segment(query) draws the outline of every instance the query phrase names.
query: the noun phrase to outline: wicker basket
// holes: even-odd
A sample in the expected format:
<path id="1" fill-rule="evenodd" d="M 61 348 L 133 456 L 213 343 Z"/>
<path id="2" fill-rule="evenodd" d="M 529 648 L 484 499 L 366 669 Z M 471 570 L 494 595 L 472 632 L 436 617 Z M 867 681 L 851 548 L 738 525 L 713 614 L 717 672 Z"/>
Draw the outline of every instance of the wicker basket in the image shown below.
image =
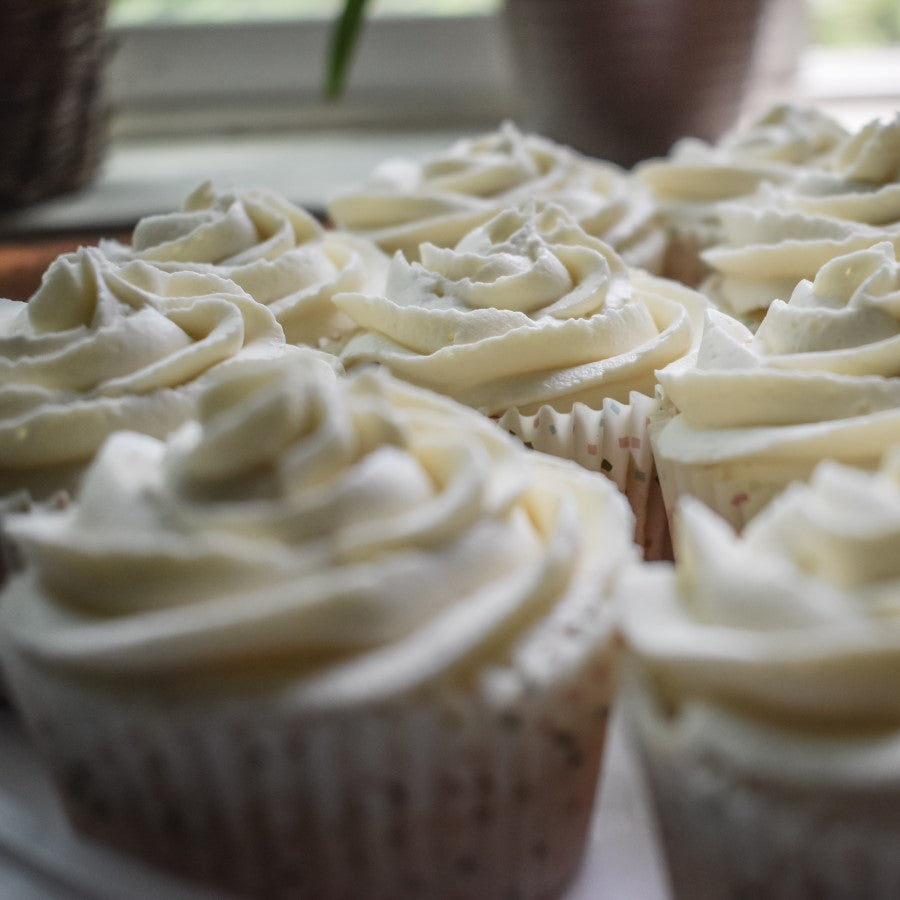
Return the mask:
<path id="1" fill-rule="evenodd" d="M 85 183 L 96 170 L 105 146 L 106 112 L 101 80 L 107 49 L 105 33 L 106 0 L 2 0 L 0 7 L 0 208 L 8 209 L 74 189 Z"/>

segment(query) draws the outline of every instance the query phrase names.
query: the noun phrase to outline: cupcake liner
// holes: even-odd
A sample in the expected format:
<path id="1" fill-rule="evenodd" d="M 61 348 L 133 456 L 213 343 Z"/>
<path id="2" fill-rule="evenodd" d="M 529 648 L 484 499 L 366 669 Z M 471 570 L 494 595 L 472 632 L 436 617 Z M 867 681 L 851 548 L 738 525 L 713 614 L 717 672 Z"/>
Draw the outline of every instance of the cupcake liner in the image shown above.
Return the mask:
<path id="1" fill-rule="evenodd" d="M 648 433 L 671 535 L 676 531 L 675 513 L 680 496 L 690 495 L 701 501 L 726 521 L 738 532 L 771 501 L 795 481 L 807 481 L 822 458 L 818 453 L 779 458 L 775 453 L 759 458 L 746 457 L 710 462 L 683 462 L 665 455 L 660 449 L 660 434 L 677 413 L 665 399 L 659 398 L 659 405 L 651 415 Z M 879 455 L 874 452 L 871 458 L 862 457 L 845 462 L 859 467 L 876 468 L 879 462 Z"/>
<path id="2" fill-rule="evenodd" d="M 764 507 L 793 481 L 808 480 L 819 459 L 775 460 L 737 460 L 733 462 L 702 465 L 676 463 L 657 454 L 656 464 L 664 505 L 670 520 L 670 533 L 674 534 L 676 526 L 673 516 L 679 498 L 684 495 L 696 497 L 722 517 L 738 532 Z"/>
<path id="3" fill-rule="evenodd" d="M 631 669 L 623 676 L 623 706 L 629 734 L 648 774 L 675 896 L 694 898 L 752 897 L 795 898 L 850 897 L 889 898 L 900 896 L 900 859 L 896 851 L 900 835 L 900 820 L 896 812 L 900 798 L 900 734 L 871 738 L 839 738 L 783 731 L 697 704 L 676 714 L 667 713 L 657 703 L 647 684 Z"/>
<path id="4" fill-rule="evenodd" d="M 294 710 L 287 694 L 274 692 L 217 701 L 161 687 L 154 696 L 85 683 L 49 672 L 22 655 L 11 657 L 10 679 L 39 749 L 49 763 L 72 822 L 83 832 L 192 878 L 252 896 L 337 898 L 483 896 L 547 897 L 558 893 L 580 860 L 593 806 L 611 693 L 611 653 L 608 645 L 590 651 L 552 683 L 526 680 L 522 691 L 497 690 L 492 677 L 512 670 L 496 670 L 470 693 L 446 687 L 366 708 L 315 712 Z"/>
<path id="5" fill-rule="evenodd" d="M 523 414 L 513 407 L 499 419 L 499 424 L 535 450 L 576 462 L 586 469 L 601 473 L 614 482 L 629 501 L 635 517 L 635 541 L 643 547 L 646 559 L 669 558 L 668 529 L 648 435 L 648 427 L 657 403 L 654 399 L 638 392 L 630 392 L 628 405 L 606 398 L 599 410 L 576 402 L 570 412 L 560 412 L 549 406 L 542 406 L 536 414 Z"/>

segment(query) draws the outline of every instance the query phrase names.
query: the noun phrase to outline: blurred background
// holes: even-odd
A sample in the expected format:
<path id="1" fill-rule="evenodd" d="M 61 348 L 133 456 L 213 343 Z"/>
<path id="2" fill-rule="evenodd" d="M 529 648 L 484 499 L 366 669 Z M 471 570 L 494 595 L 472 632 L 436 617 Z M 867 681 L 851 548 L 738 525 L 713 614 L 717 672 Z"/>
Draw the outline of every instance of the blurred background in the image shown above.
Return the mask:
<path id="1" fill-rule="evenodd" d="M 56 0 L 5 0 L 0 9 L 0 114 L 6 141 L 0 152 L 0 252 L 13 247 L 16 272 L 0 260 L 0 293 L 27 297 L 49 254 L 100 234 L 126 233 L 141 215 L 174 209 L 205 178 L 266 185 L 317 211 L 338 188 L 361 181 L 384 157 L 441 151 L 457 138 L 494 129 L 504 118 L 622 165 L 666 152 L 674 140 L 687 134 L 713 140 L 725 129 L 776 102 L 812 103 L 852 128 L 900 110 L 900 4 L 895 0 L 477 0 L 372 0 L 344 95 L 335 103 L 323 99 L 323 78 L 331 28 L 340 0 Z"/>
<path id="2" fill-rule="evenodd" d="M 900 5 L 894 0 L 711 0 L 604 0 L 372 0 L 368 30 L 363 36 L 344 100 L 337 106 L 322 104 L 320 88 L 327 29 L 342 3 L 338 0 L 127 0 L 110 0 L 110 24 L 116 46 L 111 84 L 119 131 L 222 127 L 334 124 L 392 127 L 408 124 L 494 123 L 501 116 L 521 116 L 530 99 L 523 92 L 517 24 L 530 8 L 540 10 L 540 30 L 526 50 L 533 54 L 544 51 L 565 18 L 592 16 L 590 33 L 564 37 L 589 48 L 594 69 L 602 68 L 611 33 L 626 44 L 616 59 L 637 59 L 643 69 L 653 64 L 640 41 L 654 31 L 676 41 L 670 20 L 688 20 L 695 30 L 709 26 L 699 19 L 752 17 L 755 28 L 750 89 L 740 111 L 746 113 L 772 97 L 814 100 L 858 120 L 884 108 L 885 95 L 900 94 L 900 82 L 885 67 L 900 54 Z M 559 67 L 570 70 L 578 61 L 569 42 Z M 709 41 L 701 45 L 707 56 L 719 49 Z M 732 33 L 736 54 L 746 49 Z M 618 21 L 633 20 L 625 30 Z"/>

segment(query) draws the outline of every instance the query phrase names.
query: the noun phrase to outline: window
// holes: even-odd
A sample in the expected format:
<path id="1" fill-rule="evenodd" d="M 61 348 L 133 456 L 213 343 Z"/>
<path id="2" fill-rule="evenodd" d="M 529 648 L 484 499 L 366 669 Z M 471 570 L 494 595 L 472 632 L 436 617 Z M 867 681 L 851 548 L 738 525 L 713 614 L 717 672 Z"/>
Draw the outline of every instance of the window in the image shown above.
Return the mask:
<path id="1" fill-rule="evenodd" d="M 113 44 L 110 80 L 116 134 L 179 133 L 218 130 L 257 130 L 343 125 L 424 126 L 457 122 L 483 126 L 509 115 L 514 103 L 498 8 L 501 0 L 382 0 L 373 4 L 373 14 L 360 43 L 346 95 L 338 105 L 321 100 L 322 76 L 331 20 L 340 0 L 254 0 L 252 6 L 243 0 L 112 0 L 110 16 Z"/>
<path id="2" fill-rule="evenodd" d="M 340 7 L 340 0 L 254 0 L 252 5 L 243 0 L 111 0 L 110 7 L 111 23 L 115 26 L 139 26 L 154 22 L 191 22 L 195 23 L 314 19 L 328 18 L 334 15 Z M 459 16 L 495 12 L 501 0 L 430 0 L 426 4 L 419 0 L 379 0 L 372 5 L 373 16 Z"/>
<path id="3" fill-rule="evenodd" d="M 481 128 L 517 114 L 518 98 L 499 11 L 502 0 L 377 0 L 357 53 L 347 93 L 338 105 L 322 101 L 321 83 L 330 25 L 341 0 L 172 0 L 111 0 L 110 19 L 114 47 L 110 86 L 115 111 L 114 135 L 178 134 L 210 132 L 267 131 L 345 126 Z M 797 71 L 797 100 L 816 102 L 843 118 L 862 120 L 900 103 L 900 8 L 895 0 L 780 0 L 773 4 L 767 43 L 781 44 L 799 29 L 813 37 Z M 783 95 L 786 72 L 775 67 L 757 97 L 757 106 Z"/>

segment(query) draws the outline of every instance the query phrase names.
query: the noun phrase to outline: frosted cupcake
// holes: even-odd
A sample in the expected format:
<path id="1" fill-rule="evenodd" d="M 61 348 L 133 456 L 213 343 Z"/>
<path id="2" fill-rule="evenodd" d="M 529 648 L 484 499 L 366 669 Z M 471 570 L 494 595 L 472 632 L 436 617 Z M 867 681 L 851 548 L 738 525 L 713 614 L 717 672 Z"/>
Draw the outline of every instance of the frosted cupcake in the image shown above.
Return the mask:
<path id="1" fill-rule="evenodd" d="M 505 123 L 498 131 L 459 141 L 444 152 L 422 160 L 389 160 L 378 166 L 366 184 L 334 197 L 328 205 L 329 214 L 337 226 L 367 235 L 390 253 L 400 250 L 411 261 L 419 258 L 419 245 L 425 242 L 443 247 L 453 247 L 470 231 L 504 209 L 531 199 L 550 200 L 566 208 L 588 232 L 612 245 L 631 265 L 657 271 L 665 250 L 665 236 L 657 221 L 656 208 L 645 188 L 614 164 L 584 157 L 569 148 L 536 135 L 521 133 L 512 123 Z"/>
<path id="2" fill-rule="evenodd" d="M 319 360 L 285 358 L 221 371 L 200 402 L 199 417 L 165 442 L 126 431 L 111 438 L 91 468 L 78 504 L 58 514 L 35 514 L 14 521 L 15 532 L 30 560 L 30 573 L 12 580 L 2 602 L 3 651 L 13 688 L 56 777 L 72 819 L 82 830 L 195 877 L 253 896 L 554 896 L 578 862 L 593 802 L 610 695 L 614 648 L 610 593 L 632 554 L 628 505 L 608 482 L 570 463 L 526 451 L 486 419 L 446 399 L 371 373 L 341 380 Z"/>
<path id="3" fill-rule="evenodd" d="M 900 250 L 900 114 L 890 122 L 875 121 L 843 141 L 820 165 L 779 186 L 763 185 L 752 197 L 720 208 L 721 239 L 702 255 L 711 272 L 700 288 L 722 309 L 754 325 L 775 298 L 785 299 L 800 280 L 811 279 L 829 259 L 888 240 Z"/>
<path id="4" fill-rule="evenodd" d="M 635 167 L 635 177 L 647 187 L 659 206 L 668 237 L 667 251 L 662 273 L 690 285 L 699 285 L 709 273 L 708 265 L 700 258 L 700 251 L 723 240 L 723 227 L 718 210 L 723 202 L 753 195 L 763 183 L 780 185 L 792 182 L 804 170 L 819 167 L 848 135 L 847 131 L 831 118 L 812 108 L 778 105 L 756 119 L 733 129 L 712 145 L 695 138 L 685 138 L 674 145 L 667 158 L 647 161 Z"/>
<path id="5" fill-rule="evenodd" d="M 38 501 L 61 489 L 73 491 L 83 470 L 106 437 L 115 430 L 127 428 L 162 437 L 190 418 L 204 376 L 219 364 L 281 352 L 284 345 L 283 332 L 269 310 L 259 305 L 234 283 L 211 274 L 165 273 L 140 261 L 119 267 L 94 250 L 86 249 L 59 258 L 46 272 L 40 287 L 28 303 L 0 299 L 0 497 L 25 489 Z"/>
<path id="6" fill-rule="evenodd" d="M 206 183 L 191 194 L 180 211 L 143 218 L 136 226 L 129 247 L 113 240 L 101 243 L 104 254 L 119 262 L 135 259 L 149 262 L 167 271 L 212 272 L 235 282 L 257 301 L 268 306 L 284 330 L 288 343 L 316 346 L 343 337 L 351 325 L 331 302 L 335 292 L 359 290 L 374 291 L 382 289 L 388 260 L 369 240 L 324 228 L 308 213 L 271 191 L 259 188 L 225 189 Z"/>
<path id="7" fill-rule="evenodd" d="M 900 270 L 890 243 L 841 257 L 824 265 L 813 282 L 799 283 L 788 302 L 774 301 L 755 335 L 732 318 L 711 310 L 697 355 L 658 373 L 665 400 L 651 427 L 651 439 L 667 508 L 672 509 L 679 495 L 692 494 L 707 503 L 738 529 L 792 480 L 807 478 L 819 460 L 829 458 L 864 468 L 874 469 L 886 449 L 900 440 Z"/>
<path id="8" fill-rule="evenodd" d="M 900 836 L 900 709 L 896 687 L 900 662 L 900 460 L 896 452 L 877 474 L 823 462 L 808 485 L 793 485 L 749 524 L 741 538 L 709 510 L 689 498 L 680 506 L 677 565 L 649 567 L 623 585 L 622 613 L 629 658 L 623 677 L 623 707 L 648 769 L 676 895 L 687 897 L 896 897 L 900 888 L 900 861 L 895 850 Z"/>
<path id="9" fill-rule="evenodd" d="M 346 367 L 379 362 L 404 380 L 433 389 L 491 416 L 538 448 L 574 459 L 616 479 L 629 496 L 638 518 L 638 540 L 643 540 L 648 492 L 654 474 L 645 432 L 656 381 L 655 370 L 691 351 L 706 302 L 700 295 L 677 284 L 628 267 L 608 245 L 589 235 L 561 208 L 553 204 L 532 203 L 504 211 L 465 237 L 453 250 L 422 244 L 419 262 L 408 262 L 400 253 L 393 258 L 384 295 L 343 294 L 334 301 L 359 327 L 340 354 Z"/>

